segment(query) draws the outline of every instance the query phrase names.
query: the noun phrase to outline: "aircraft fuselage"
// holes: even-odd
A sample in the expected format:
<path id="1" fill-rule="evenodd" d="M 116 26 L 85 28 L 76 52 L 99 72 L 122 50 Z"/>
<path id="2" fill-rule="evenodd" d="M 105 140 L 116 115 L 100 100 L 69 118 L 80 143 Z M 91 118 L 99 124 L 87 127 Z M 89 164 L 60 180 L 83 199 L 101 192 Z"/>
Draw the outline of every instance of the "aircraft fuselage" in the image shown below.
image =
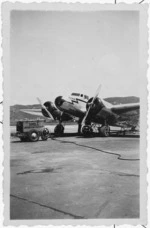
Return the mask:
<path id="1" fill-rule="evenodd" d="M 60 111 L 65 112 L 73 116 L 75 116 L 79 118 L 83 118 L 84 114 L 86 110 L 86 104 L 88 100 L 87 99 L 83 99 L 80 97 L 71 96 L 67 98 L 61 97 L 63 96 L 58 96 L 55 100 L 55 104 L 56 106 Z"/>
<path id="2" fill-rule="evenodd" d="M 82 99 L 77 97 L 77 98 L 72 97 L 66 98 L 60 96 L 55 99 L 55 104 L 57 108 L 61 111 L 69 114 L 70 115 L 78 117 L 80 119 L 82 119 L 83 118 L 88 107 L 88 103 L 92 98 L 89 100 L 82 100 Z M 103 102 L 103 101 L 98 98 L 95 101 L 95 103 L 91 109 L 89 113 L 87 118 L 87 122 L 95 122 L 101 124 L 103 124 L 106 119 L 107 121 L 107 123 L 110 124 L 115 124 L 115 123 L 117 120 L 117 115 L 114 113 L 108 108 L 107 109 Z"/>

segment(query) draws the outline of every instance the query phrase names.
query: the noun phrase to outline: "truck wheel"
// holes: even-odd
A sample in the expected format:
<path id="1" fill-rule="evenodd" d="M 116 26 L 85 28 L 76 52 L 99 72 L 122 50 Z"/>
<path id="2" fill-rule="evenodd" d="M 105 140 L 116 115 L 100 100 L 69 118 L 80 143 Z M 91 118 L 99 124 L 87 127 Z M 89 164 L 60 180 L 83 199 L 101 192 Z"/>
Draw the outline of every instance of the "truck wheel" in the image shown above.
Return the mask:
<path id="1" fill-rule="evenodd" d="M 30 130 L 32 131 L 28 132 L 28 136 L 30 141 L 33 142 L 35 142 L 39 140 L 39 135 L 38 131 L 34 130 Z"/>
<path id="2" fill-rule="evenodd" d="M 44 142 L 45 141 L 49 138 L 49 131 L 46 127 L 41 134 L 41 138 Z"/>

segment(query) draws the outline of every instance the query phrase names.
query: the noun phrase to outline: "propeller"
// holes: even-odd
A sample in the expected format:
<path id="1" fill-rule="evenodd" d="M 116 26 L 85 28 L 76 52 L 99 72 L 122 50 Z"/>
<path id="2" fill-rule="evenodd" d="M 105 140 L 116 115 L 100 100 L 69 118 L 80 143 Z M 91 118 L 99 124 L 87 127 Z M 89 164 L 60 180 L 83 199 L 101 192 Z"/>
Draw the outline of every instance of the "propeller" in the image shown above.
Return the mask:
<path id="1" fill-rule="evenodd" d="M 37 99 L 42 108 L 46 111 L 50 119 L 51 118 L 53 120 L 54 120 L 53 116 L 51 114 L 43 104 L 41 100 L 39 100 L 41 99 L 37 97 Z"/>
<path id="2" fill-rule="evenodd" d="M 89 105 L 89 107 L 86 113 L 85 114 L 85 115 L 82 121 L 81 125 L 84 125 L 85 123 L 85 121 L 93 104 L 94 104 L 94 102 L 98 95 L 101 89 L 101 84 L 100 84 L 97 89 L 94 97 L 93 97 L 92 101 Z"/>

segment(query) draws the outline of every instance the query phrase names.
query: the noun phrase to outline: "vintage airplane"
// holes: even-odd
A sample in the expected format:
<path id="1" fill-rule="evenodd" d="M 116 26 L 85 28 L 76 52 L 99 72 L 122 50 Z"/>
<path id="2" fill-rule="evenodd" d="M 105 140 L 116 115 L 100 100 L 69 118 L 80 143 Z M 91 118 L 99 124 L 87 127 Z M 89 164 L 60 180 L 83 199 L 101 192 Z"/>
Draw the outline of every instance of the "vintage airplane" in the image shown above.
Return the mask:
<path id="1" fill-rule="evenodd" d="M 83 133 L 83 135 L 90 135 L 93 131 L 93 124 L 99 124 L 98 131 L 101 136 L 105 136 L 105 137 L 109 136 L 110 128 L 109 126 L 120 126 L 119 122 L 122 115 L 130 111 L 139 110 L 140 106 L 139 103 L 134 103 L 117 105 L 113 105 L 98 97 L 101 86 L 99 86 L 96 92 L 95 96 L 90 98 L 86 95 L 78 93 L 72 93 L 68 98 L 62 97 L 64 96 L 59 96 L 55 99 L 54 103 L 47 100 L 43 105 L 39 97 L 38 100 L 41 105 L 41 111 L 44 116 L 50 118 L 54 120 L 58 120 L 59 123 L 55 126 L 54 133 L 57 135 L 61 135 L 64 131 L 64 127 L 62 123 L 64 121 L 76 120 L 78 123 L 78 133 Z M 31 114 L 38 114 L 38 110 L 29 110 L 25 109 L 21 111 Z"/>

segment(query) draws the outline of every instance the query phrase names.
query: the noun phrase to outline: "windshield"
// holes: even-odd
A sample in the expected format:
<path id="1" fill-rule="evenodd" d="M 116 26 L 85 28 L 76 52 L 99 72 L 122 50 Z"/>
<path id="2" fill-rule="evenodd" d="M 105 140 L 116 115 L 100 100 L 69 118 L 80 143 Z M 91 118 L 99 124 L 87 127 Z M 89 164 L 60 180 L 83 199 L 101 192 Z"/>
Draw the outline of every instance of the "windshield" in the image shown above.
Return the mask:
<path id="1" fill-rule="evenodd" d="M 80 94 L 78 93 L 73 93 L 70 95 L 76 96 L 80 96 Z"/>

